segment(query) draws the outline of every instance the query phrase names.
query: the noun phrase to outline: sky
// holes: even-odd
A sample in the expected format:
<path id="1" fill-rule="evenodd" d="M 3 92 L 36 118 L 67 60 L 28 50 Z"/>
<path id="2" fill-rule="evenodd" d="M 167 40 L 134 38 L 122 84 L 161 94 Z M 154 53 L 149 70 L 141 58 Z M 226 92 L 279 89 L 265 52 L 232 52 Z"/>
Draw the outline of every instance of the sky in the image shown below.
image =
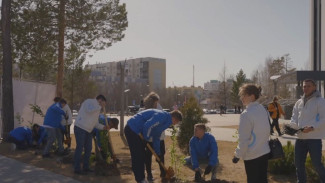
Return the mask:
<path id="1" fill-rule="evenodd" d="M 225 64 L 227 76 L 236 75 L 241 68 L 249 79 L 252 75 L 253 71 L 264 65 L 266 58 L 270 57 L 277 58 L 289 53 L 292 61 L 292 65 L 299 70 L 305 68 L 309 60 L 310 16 L 310 0 L 200 0 L 119 0 L 126 5 L 129 24 L 125 32 L 125 38 L 121 41 L 104 50 L 91 53 L 86 62 L 91 64 L 123 60 L 127 58 L 154 57 L 166 59 L 166 86 L 191 86 L 193 82 L 193 64 L 195 68 L 195 86 L 202 86 L 210 80 L 221 80 L 221 73 Z"/>

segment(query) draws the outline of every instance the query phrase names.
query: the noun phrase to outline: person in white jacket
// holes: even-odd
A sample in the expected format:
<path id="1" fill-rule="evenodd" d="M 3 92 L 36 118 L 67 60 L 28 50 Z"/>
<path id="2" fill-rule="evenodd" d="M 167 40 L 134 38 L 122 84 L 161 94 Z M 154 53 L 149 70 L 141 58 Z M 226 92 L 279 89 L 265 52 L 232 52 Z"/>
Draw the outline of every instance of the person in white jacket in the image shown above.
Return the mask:
<path id="1" fill-rule="evenodd" d="M 87 174 L 87 172 L 92 172 L 89 167 L 89 159 L 91 154 L 92 144 L 92 135 L 91 133 L 95 127 L 100 130 L 107 130 L 107 127 L 99 123 L 98 124 L 98 119 L 101 108 L 106 105 L 106 99 L 103 95 L 99 95 L 94 99 L 89 99 L 85 100 L 82 104 L 75 122 L 74 128 L 74 132 L 76 140 L 76 148 L 74 156 L 74 173 L 79 174 Z M 84 148 L 83 169 L 81 171 L 80 159 L 81 161 L 81 155 Z"/>
<path id="2" fill-rule="evenodd" d="M 61 99 L 60 101 L 65 104 L 63 108 L 61 109 L 66 113 L 65 118 L 62 118 L 61 123 L 61 124 L 65 129 L 66 130 L 62 130 L 62 142 L 64 142 L 64 137 L 65 135 L 67 142 L 68 140 L 67 147 L 68 145 L 68 150 L 71 146 L 70 129 L 70 127 L 72 123 L 72 113 L 70 108 L 65 99 Z"/>
<path id="3" fill-rule="evenodd" d="M 310 79 L 303 80 L 303 89 L 304 95 L 298 100 L 294 106 L 290 126 L 298 128 L 303 128 L 302 132 L 298 133 L 298 138 L 295 143 L 295 164 L 296 168 L 297 182 L 306 182 L 306 177 L 305 164 L 308 151 L 309 152 L 312 162 L 321 180 L 321 182 L 325 182 L 325 170 L 324 166 L 321 161 L 322 157 L 322 140 L 325 136 L 325 100 L 321 97 L 320 93 L 316 89 L 316 82 Z"/>
<path id="4" fill-rule="evenodd" d="M 239 137 L 239 142 L 237 147 L 235 151 L 235 155 L 233 159 L 233 163 L 237 163 L 241 157 L 244 161 L 247 178 L 247 183 L 267 183 L 267 171 L 270 148 L 268 143 L 269 139 L 270 126 L 268 117 L 269 115 L 265 108 L 260 104 L 256 100 L 260 97 L 261 93 L 261 87 L 257 86 L 253 84 L 246 84 L 240 88 L 239 95 L 242 102 L 246 109 L 241 113 L 238 133 Z"/>

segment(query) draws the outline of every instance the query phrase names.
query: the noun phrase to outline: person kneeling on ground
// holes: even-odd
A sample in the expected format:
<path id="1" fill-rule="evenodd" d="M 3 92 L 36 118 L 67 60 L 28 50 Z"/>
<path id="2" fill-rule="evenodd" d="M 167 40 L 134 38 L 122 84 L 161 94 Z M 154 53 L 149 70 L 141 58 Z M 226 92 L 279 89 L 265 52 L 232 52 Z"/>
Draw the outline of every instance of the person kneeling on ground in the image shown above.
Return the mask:
<path id="1" fill-rule="evenodd" d="M 27 148 L 32 146 L 32 130 L 29 128 L 25 126 L 21 127 L 18 127 L 11 131 L 10 131 L 8 139 L 8 142 L 11 142 L 13 147 L 12 148 L 14 151 L 17 147 L 17 149 L 22 150 L 27 149 Z"/>
<path id="2" fill-rule="evenodd" d="M 214 136 L 209 133 L 206 132 L 206 128 L 205 124 L 201 123 L 199 123 L 194 126 L 194 135 L 191 139 L 189 143 L 190 149 L 190 156 L 186 158 L 185 159 L 186 165 L 193 169 L 195 172 L 195 181 L 201 181 L 201 171 L 200 166 L 205 166 L 205 168 L 204 175 L 208 174 L 212 171 L 211 180 L 212 181 L 216 180 L 216 178 L 217 166 L 219 162 L 218 157 L 218 148 L 217 143 L 214 137 Z"/>
<path id="3" fill-rule="evenodd" d="M 33 131 L 32 130 L 33 136 L 33 141 L 37 142 L 36 143 L 36 147 L 39 148 L 40 148 L 42 144 L 43 145 L 45 146 L 47 141 L 47 133 L 45 127 L 41 126 L 37 125 L 39 124 L 34 124 L 32 129 Z"/>

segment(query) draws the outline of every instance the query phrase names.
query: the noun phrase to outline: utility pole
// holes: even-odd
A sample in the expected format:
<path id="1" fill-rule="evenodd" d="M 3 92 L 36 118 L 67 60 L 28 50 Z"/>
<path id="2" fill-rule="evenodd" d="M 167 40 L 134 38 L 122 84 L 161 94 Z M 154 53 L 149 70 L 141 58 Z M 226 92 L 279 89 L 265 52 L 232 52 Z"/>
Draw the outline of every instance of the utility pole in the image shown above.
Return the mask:
<path id="1" fill-rule="evenodd" d="M 120 80 L 120 89 L 121 97 L 120 101 L 121 99 L 120 115 L 120 135 L 123 136 L 124 136 L 124 90 L 125 86 L 124 79 L 124 75 L 125 61 L 122 65 L 122 62 L 120 62 L 120 73 L 121 71 Z"/>

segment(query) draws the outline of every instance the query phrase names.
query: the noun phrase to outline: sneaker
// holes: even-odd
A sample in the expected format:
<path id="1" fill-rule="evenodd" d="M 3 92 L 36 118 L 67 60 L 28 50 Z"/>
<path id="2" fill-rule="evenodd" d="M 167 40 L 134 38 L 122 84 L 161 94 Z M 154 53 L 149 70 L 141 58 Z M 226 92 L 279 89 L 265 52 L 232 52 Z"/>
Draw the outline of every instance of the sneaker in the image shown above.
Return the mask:
<path id="1" fill-rule="evenodd" d="M 48 152 L 48 154 L 43 154 L 42 157 L 45 158 L 51 158 L 51 156 Z"/>

